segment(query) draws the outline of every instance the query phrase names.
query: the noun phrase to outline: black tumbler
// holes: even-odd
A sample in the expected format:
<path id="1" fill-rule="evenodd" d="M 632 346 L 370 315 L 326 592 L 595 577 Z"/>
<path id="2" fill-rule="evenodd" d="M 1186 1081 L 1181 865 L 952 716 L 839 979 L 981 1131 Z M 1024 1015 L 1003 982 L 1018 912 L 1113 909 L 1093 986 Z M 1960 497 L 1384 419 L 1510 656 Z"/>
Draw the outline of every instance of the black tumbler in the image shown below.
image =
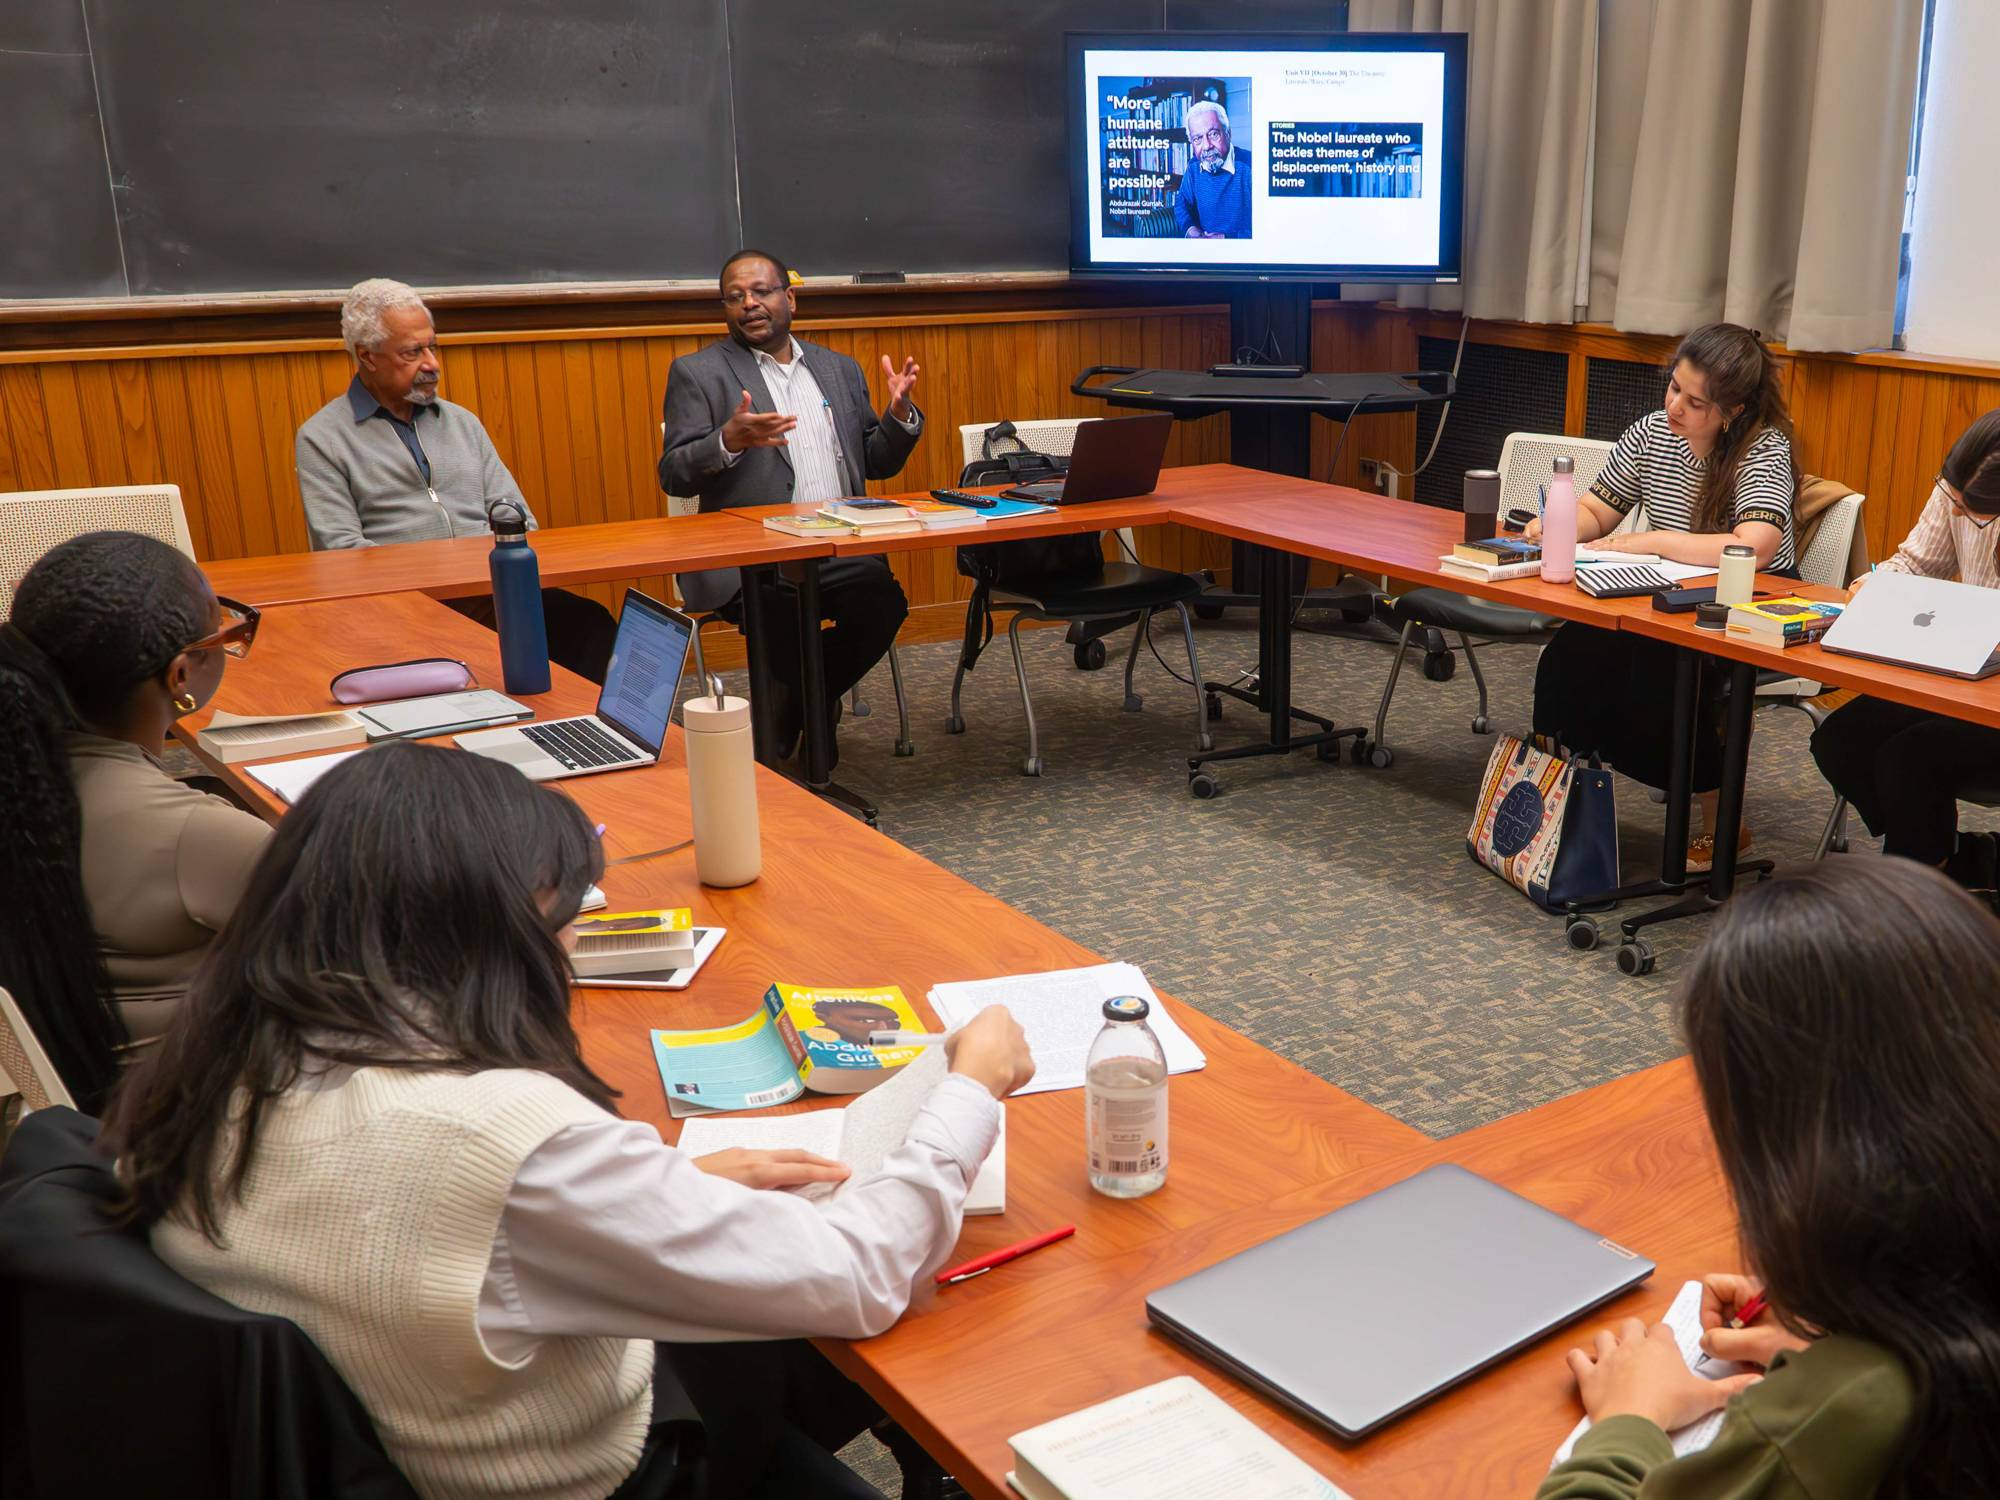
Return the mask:
<path id="1" fill-rule="evenodd" d="M 1465 470 L 1463 481 L 1464 541 L 1471 542 L 1490 539 L 1500 534 L 1498 511 L 1501 491 L 1501 474 L 1491 469 Z"/>

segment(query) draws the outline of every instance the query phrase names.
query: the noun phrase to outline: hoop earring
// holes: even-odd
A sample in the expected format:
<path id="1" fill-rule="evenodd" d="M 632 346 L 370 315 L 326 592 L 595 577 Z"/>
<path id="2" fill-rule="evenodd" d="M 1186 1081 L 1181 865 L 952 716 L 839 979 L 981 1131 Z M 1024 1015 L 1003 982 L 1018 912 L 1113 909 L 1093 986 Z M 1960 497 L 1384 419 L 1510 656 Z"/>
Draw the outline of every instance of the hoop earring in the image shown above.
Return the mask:
<path id="1" fill-rule="evenodd" d="M 192 694 L 185 693 L 172 698 L 172 706 L 182 715 L 193 712 L 198 706 L 198 702 Z"/>

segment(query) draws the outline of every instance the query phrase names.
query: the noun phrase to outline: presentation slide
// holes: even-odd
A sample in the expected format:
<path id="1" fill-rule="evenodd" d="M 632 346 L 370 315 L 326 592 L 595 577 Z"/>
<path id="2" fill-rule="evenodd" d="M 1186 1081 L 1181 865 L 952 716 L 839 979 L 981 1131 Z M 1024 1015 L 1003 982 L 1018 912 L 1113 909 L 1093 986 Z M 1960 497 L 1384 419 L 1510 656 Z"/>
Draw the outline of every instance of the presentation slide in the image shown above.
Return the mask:
<path id="1" fill-rule="evenodd" d="M 1444 171 L 1446 64 L 1439 52 L 1149 50 L 1092 50 L 1083 52 L 1084 119 L 1088 138 L 1072 146 L 1085 152 L 1090 262 L 1200 267 L 1349 265 L 1422 268 L 1439 264 L 1443 192 L 1456 174 Z"/>

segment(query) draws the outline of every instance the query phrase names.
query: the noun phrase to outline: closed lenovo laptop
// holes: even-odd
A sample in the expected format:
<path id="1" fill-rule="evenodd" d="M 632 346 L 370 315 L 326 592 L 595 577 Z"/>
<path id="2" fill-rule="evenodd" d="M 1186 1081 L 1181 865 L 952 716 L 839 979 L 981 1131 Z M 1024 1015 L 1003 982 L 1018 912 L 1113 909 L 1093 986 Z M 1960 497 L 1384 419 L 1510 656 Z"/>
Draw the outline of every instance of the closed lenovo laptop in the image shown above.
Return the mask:
<path id="1" fill-rule="evenodd" d="M 455 742 L 465 750 L 512 763 L 533 780 L 550 780 L 654 764 L 661 753 L 694 628 L 692 618 L 629 588 L 621 608 L 613 649 L 595 714 L 456 735 Z"/>
<path id="2" fill-rule="evenodd" d="M 1095 419 L 1078 424 L 1068 468 L 1063 479 L 1041 481 L 1005 491 L 1005 496 L 1061 505 L 1148 495 L 1156 488 L 1165 446 L 1174 418 L 1161 413 L 1114 419 Z"/>
<path id="3" fill-rule="evenodd" d="M 1969 679 L 1985 678 L 2000 668 L 2000 590 L 1900 572 L 1876 570 L 1819 642 L 1827 650 Z"/>
<path id="4" fill-rule="evenodd" d="M 1463 1168 L 1447 1164 L 1434 1167 L 1155 1292 L 1146 1301 L 1154 1326 L 1298 1413 L 1346 1438 L 1358 1438 L 1652 1275 L 1653 1263 Z"/>

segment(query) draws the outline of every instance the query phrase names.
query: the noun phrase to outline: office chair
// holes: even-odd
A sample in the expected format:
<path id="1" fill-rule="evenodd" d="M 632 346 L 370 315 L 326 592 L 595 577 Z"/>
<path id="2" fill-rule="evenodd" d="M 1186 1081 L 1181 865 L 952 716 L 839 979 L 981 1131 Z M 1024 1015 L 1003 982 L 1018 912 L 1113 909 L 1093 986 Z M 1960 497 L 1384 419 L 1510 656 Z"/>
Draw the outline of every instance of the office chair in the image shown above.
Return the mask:
<path id="1" fill-rule="evenodd" d="M 1135 624 L 1124 667 L 1124 709 L 1138 713 L 1144 705 L 1132 682 L 1137 658 L 1154 614 L 1171 606 L 1179 615 L 1190 671 L 1198 751 L 1212 748 L 1188 603 L 1199 595 L 1203 583 L 1190 575 L 1130 562 L 1101 562 L 1093 572 L 1056 573 L 1028 584 L 1015 579 L 1002 584 L 982 574 L 980 555 L 995 544 L 974 543 L 958 549 L 959 572 L 976 580 L 968 605 L 964 639 L 954 673 L 947 732 L 961 735 L 966 727 L 962 706 L 962 681 L 992 632 L 992 610 L 996 607 L 1012 610 L 1008 638 L 1028 732 L 1028 749 L 1019 766 L 1023 775 L 1040 776 L 1045 768 L 1018 630 L 1023 620 L 1063 620 L 1075 631 L 1079 626 L 1115 629 L 1128 622 Z M 981 459 L 975 453 L 959 482 L 973 483 Z M 1087 641 L 1102 654 L 1102 642 L 1093 635 Z M 1079 667 L 1086 665 L 1081 644 L 1076 648 Z"/>
<path id="2" fill-rule="evenodd" d="M 898 757 L 909 757 L 915 754 L 915 745 L 910 733 L 910 719 L 897 646 L 892 643 L 888 653 L 894 695 L 897 703 L 899 726 L 893 752 Z M 698 512 L 699 502 L 696 497 L 668 495 L 669 516 L 691 515 Z M 873 707 L 863 699 L 860 687 L 857 683 L 849 694 L 848 712 L 855 718 L 869 717 Z M 705 612 L 693 615 L 697 633 L 713 624 L 730 624 L 721 614 Z M 676 604 L 680 602 L 677 583 L 670 579 Z"/>
<path id="3" fill-rule="evenodd" d="M 54 547 L 77 536 L 106 529 L 134 531 L 162 540 L 193 560 L 195 555 L 178 485 L 157 484 L 0 493 L 0 620 L 10 614 L 14 589 L 32 565 Z"/>
<path id="4" fill-rule="evenodd" d="M 1445 682 L 1455 674 L 1456 661 L 1442 634 L 1455 632 L 1478 690 L 1478 709 L 1470 727 L 1475 734 L 1490 733 L 1488 689 L 1470 637 L 1475 635 L 1491 639 L 1544 640 L 1563 622 L 1554 617 L 1461 594 L 1444 587 L 1426 585 L 1381 602 L 1381 617 L 1399 628 L 1397 647 L 1366 749 L 1358 740 L 1352 754 L 1383 770 L 1394 764 L 1394 752 L 1385 739 L 1386 716 L 1410 645 L 1420 629 L 1425 635 L 1424 677 Z M 1574 459 L 1577 494 L 1587 493 L 1615 444 L 1604 441 L 1550 434 L 1512 433 L 1505 439 L 1499 464 L 1502 480 L 1499 515 L 1503 519 L 1512 510 L 1540 511 L 1539 489 L 1552 471 L 1554 457 L 1566 454 Z M 1637 507 L 1615 530 L 1635 529 L 1642 524 L 1643 507 Z"/>

